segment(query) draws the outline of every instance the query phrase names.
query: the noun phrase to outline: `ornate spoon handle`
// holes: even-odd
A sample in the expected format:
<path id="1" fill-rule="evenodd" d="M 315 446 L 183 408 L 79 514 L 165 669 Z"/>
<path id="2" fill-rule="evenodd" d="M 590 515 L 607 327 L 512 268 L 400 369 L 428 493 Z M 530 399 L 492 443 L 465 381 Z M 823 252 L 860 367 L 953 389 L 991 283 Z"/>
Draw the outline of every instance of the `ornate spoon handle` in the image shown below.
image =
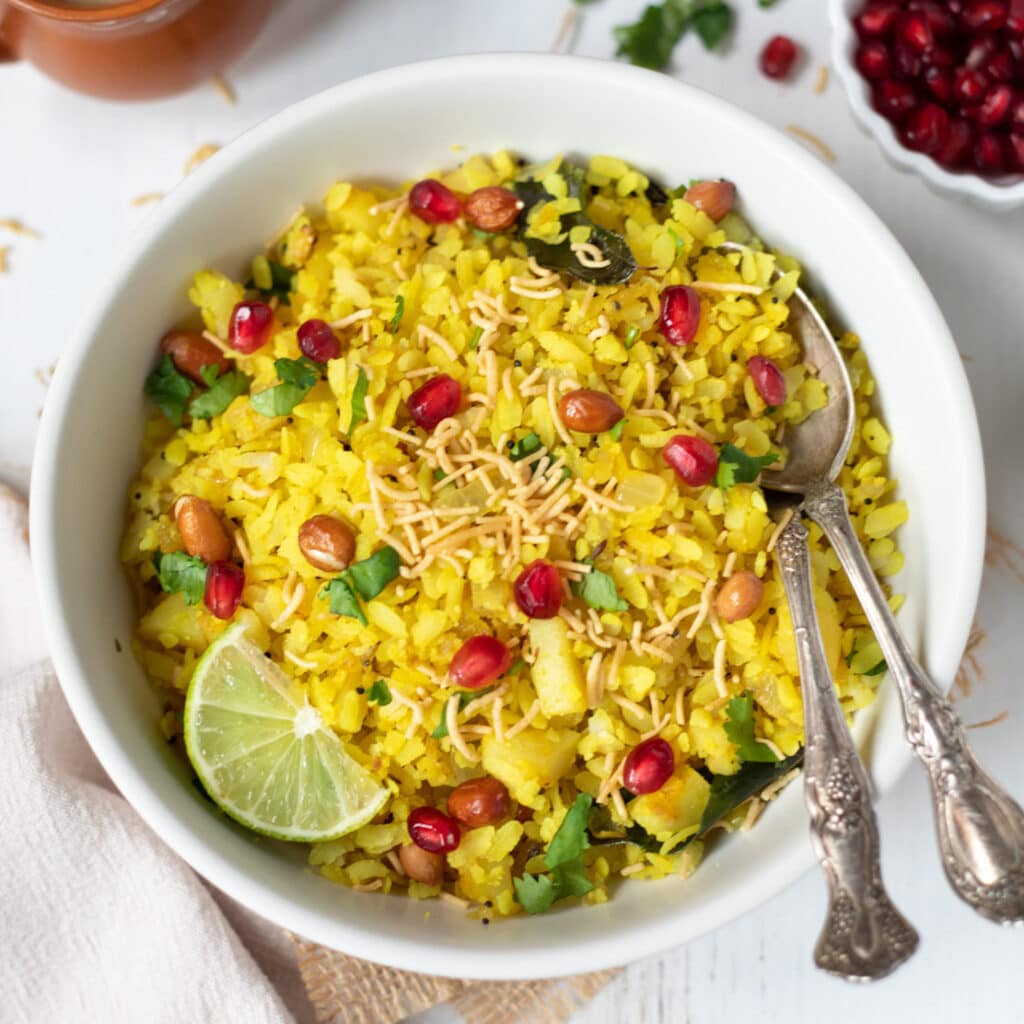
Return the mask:
<path id="1" fill-rule="evenodd" d="M 819 629 L 813 597 L 806 528 L 796 514 L 779 537 L 777 553 L 793 623 L 803 698 L 805 742 L 804 783 L 813 843 L 827 879 L 830 895 L 829 912 L 815 951 L 816 966 L 847 979 L 865 981 L 884 977 L 912 955 L 918 944 L 918 935 L 891 902 L 881 880 L 878 831 L 871 802 L 869 783 L 844 720 L 832 682 Z"/>
<path id="2" fill-rule="evenodd" d="M 901 633 L 850 522 L 845 495 L 839 487 L 822 481 L 806 491 L 804 507 L 809 515 L 822 527 L 847 573 L 880 646 L 901 695 L 906 738 L 929 773 L 940 852 L 947 877 L 958 895 L 982 915 L 1002 924 L 1024 923 L 1024 811 L 978 764 L 968 746 L 959 716 L 917 661 Z"/>

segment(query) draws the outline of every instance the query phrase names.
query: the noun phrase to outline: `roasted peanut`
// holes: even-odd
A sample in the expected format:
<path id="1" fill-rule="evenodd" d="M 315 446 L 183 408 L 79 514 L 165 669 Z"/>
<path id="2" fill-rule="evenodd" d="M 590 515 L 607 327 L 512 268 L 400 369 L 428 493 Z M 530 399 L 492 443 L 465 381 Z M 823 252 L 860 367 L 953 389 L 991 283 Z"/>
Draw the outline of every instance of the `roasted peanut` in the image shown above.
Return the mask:
<path id="1" fill-rule="evenodd" d="M 728 623 L 734 622 L 747 617 L 753 613 L 761 602 L 763 591 L 763 582 L 751 571 L 741 571 L 735 573 L 727 579 L 719 590 L 715 602 L 715 609 L 720 619 Z"/>
<path id="2" fill-rule="evenodd" d="M 731 210 L 735 197 L 735 187 L 731 182 L 718 180 L 699 181 L 689 187 L 685 193 L 683 198 L 698 209 L 703 211 L 708 217 L 717 222 Z"/>
<path id="3" fill-rule="evenodd" d="M 624 412 L 615 400 L 606 393 L 588 389 L 578 389 L 565 393 L 559 403 L 559 411 L 563 424 L 571 430 L 591 434 L 601 433 L 610 429 L 623 418 Z"/>
<path id="4" fill-rule="evenodd" d="M 216 366 L 219 374 L 226 372 L 228 364 L 221 350 L 198 332 L 176 330 L 167 333 L 161 340 L 160 345 L 161 351 L 170 356 L 177 370 L 197 383 L 204 383 L 200 371 L 209 366 Z"/>
<path id="5" fill-rule="evenodd" d="M 184 495 L 175 502 L 173 514 L 186 551 L 190 555 L 201 558 L 209 564 L 229 560 L 231 553 L 232 543 L 217 513 L 207 501 L 192 495 Z"/>
<path id="6" fill-rule="evenodd" d="M 509 815 L 511 807 L 511 800 L 506 786 L 496 778 L 486 776 L 464 782 L 455 788 L 448 797 L 447 806 L 449 814 L 461 824 L 469 828 L 474 828 L 497 823 Z"/>
<path id="7" fill-rule="evenodd" d="M 299 529 L 298 538 L 299 547 L 307 561 L 315 568 L 325 572 L 340 572 L 350 564 L 355 550 L 355 540 L 352 532 L 348 525 L 334 517 L 327 515 L 317 515 L 305 521 Z"/>
<path id="8" fill-rule="evenodd" d="M 399 861 L 408 878 L 429 885 L 436 885 L 440 883 L 443 877 L 445 865 L 445 858 L 443 854 L 427 851 L 412 843 L 400 847 L 398 854 Z"/>
<path id="9" fill-rule="evenodd" d="M 486 232 L 495 233 L 507 230 L 514 225 L 524 204 L 513 191 L 497 186 L 479 188 L 467 198 L 463 208 L 466 219 L 473 227 Z"/>

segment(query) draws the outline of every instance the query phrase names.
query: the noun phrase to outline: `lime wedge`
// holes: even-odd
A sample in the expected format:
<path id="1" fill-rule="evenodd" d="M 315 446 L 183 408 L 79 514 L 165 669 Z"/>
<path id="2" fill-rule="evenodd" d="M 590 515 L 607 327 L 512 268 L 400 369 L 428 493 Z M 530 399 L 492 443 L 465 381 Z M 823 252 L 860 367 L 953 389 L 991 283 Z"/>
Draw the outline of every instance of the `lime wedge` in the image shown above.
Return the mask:
<path id="1" fill-rule="evenodd" d="M 329 730 L 295 684 L 246 637 L 241 623 L 226 629 L 205 652 L 196 667 L 187 695 L 184 714 L 184 734 L 187 754 L 207 793 L 225 813 L 255 832 L 287 841 L 318 842 L 337 838 L 364 825 L 374 817 L 388 799 L 388 790 L 348 753 L 339 737 Z"/>

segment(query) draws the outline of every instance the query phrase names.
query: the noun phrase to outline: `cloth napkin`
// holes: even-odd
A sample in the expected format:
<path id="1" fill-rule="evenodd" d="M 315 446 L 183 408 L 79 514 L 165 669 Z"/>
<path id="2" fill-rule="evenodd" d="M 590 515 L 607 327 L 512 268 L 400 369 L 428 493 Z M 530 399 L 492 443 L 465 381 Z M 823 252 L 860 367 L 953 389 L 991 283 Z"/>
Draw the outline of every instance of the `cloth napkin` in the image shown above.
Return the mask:
<path id="1" fill-rule="evenodd" d="M 73 719 L 48 661 L 34 598 L 29 560 L 26 503 L 0 484 L 0 914 L 0 1016 L 4 1021 L 70 1024 L 99 1022 L 166 1024 L 236 1021 L 252 1024 L 389 1024 L 442 1002 L 452 1002 L 467 1024 L 557 1023 L 563 1021 L 615 973 L 606 972 L 547 982 L 481 985 L 406 973 L 369 964 L 303 940 L 258 917 L 207 884 L 157 838 L 116 790 L 93 755 Z"/>

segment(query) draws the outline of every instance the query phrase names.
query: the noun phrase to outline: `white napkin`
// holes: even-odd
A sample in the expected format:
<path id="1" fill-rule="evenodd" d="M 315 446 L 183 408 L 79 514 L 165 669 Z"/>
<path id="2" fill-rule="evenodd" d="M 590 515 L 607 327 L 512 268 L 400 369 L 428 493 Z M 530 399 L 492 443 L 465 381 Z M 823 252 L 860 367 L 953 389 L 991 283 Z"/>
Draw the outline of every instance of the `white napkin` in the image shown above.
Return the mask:
<path id="1" fill-rule="evenodd" d="M 26 505 L 0 484 L 0 994 L 0 1019 L 45 1024 L 246 1022 L 308 1022 L 313 1016 L 296 964 L 293 942 L 285 933 L 211 890 L 149 830 L 109 781 L 79 732 L 47 661 L 35 605 L 28 555 Z"/>

